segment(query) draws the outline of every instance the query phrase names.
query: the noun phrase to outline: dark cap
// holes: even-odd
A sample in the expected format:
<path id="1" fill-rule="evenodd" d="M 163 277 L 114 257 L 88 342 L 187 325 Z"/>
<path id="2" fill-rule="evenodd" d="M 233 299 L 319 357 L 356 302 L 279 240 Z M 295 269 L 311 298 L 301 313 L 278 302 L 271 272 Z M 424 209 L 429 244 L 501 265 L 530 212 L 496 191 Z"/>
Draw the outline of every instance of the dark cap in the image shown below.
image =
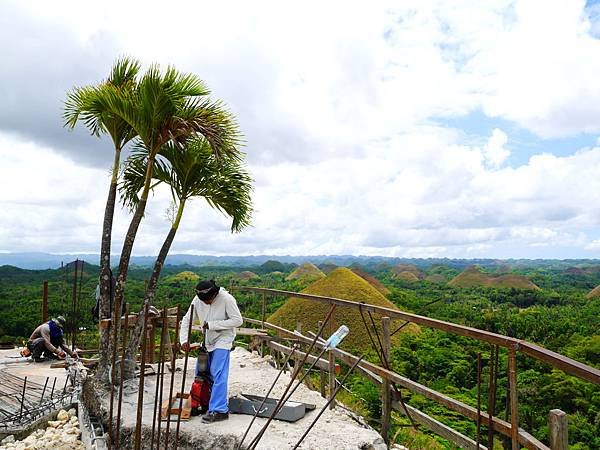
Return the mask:
<path id="1" fill-rule="evenodd" d="M 196 286 L 196 293 L 199 299 L 203 301 L 211 300 L 213 298 L 217 295 L 219 291 L 219 287 L 214 280 L 204 280 L 199 282 Z"/>

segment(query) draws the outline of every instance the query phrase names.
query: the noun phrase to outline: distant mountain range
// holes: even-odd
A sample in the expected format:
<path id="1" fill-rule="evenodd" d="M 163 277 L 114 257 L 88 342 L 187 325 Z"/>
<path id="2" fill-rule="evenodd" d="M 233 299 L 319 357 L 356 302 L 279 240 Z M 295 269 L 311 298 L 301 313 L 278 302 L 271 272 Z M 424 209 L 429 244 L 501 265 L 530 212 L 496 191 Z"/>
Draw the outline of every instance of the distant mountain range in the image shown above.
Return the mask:
<path id="1" fill-rule="evenodd" d="M 292 263 L 299 264 L 310 262 L 314 264 L 332 264 L 338 266 L 346 266 L 357 265 L 366 266 L 410 264 L 420 268 L 427 268 L 437 264 L 460 269 L 464 269 L 472 265 L 477 265 L 488 268 L 495 268 L 508 265 L 514 267 L 537 267 L 541 266 L 561 268 L 579 266 L 596 265 L 600 264 L 600 260 L 583 259 L 575 260 L 543 260 L 511 259 L 507 260 L 489 259 L 412 258 L 403 258 L 376 256 L 336 255 L 307 255 L 301 256 L 279 255 L 223 256 L 175 254 L 168 256 L 166 264 L 173 265 L 185 265 L 198 267 L 207 266 L 247 267 L 258 266 L 268 261 L 273 260 L 288 264 Z M 77 259 L 82 260 L 95 265 L 99 265 L 99 254 L 55 254 L 35 252 L 25 253 L 0 253 L 0 266 L 9 265 L 25 269 L 54 269 Z M 156 256 L 133 256 L 130 264 L 145 267 L 153 266 Z M 119 255 L 113 255 L 112 262 L 113 266 L 117 264 Z"/>

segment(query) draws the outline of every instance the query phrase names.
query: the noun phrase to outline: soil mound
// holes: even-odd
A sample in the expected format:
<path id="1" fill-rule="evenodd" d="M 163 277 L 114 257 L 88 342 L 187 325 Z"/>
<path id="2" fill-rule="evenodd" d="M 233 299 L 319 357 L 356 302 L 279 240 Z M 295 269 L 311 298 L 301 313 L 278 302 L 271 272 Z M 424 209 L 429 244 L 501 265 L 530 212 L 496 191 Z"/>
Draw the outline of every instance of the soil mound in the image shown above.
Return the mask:
<path id="1" fill-rule="evenodd" d="M 237 278 L 241 280 L 248 280 L 261 278 L 257 274 L 251 271 L 243 271 L 237 275 Z"/>

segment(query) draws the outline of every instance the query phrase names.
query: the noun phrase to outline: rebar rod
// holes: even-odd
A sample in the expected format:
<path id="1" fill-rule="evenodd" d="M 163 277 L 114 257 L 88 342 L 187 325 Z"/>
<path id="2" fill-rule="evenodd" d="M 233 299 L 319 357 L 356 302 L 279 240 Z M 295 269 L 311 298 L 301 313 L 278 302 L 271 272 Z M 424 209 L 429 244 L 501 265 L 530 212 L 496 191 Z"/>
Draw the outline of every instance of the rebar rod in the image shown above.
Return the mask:
<path id="1" fill-rule="evenodd" d="M 269 425 L 275 416 L 283 406 L 287 400 L 286 396 L 295 380 L 295 377 L 298 375 L 299 371 L 294 371 L 290 380 L 280 399 L 267 420 L 263 427 L 250 443 L 248 449 L 255 448 L 258 443 L 264 434 Z M 301 362 L 299 362 L 299 366 L 303 365 L 311 352 L 333 313 L 336 308 L 336 304 L 332 304 L 322 324 L 311 343 Z M 292 390 L 292 394 L 297 387 L 299 384 Z M 318 361 L 319 357 L 314 361 Z M 309 373 L 305 371 L 305 375 Z"/>
<path id="2" fill-rule="evenodd" d="M 128 326 L 129 306 L 126 302 L 125 307 L 124 330 L 122 334 L 122 348 L 120 364 L 119 385 L 119 393 L 117 405 L 117 419 L 116 423 L 117 427 L 115 437 L 115 443 L 117 448 L 119 448 L 120 438 L 121 415 L 123 395 L 124 372 L 126 351 L 128 334 Z"/>
<path id="3" fill-rule="evenodd" d="M 242 444 L 247 436 L 253 424 L 261 409 L 264 405 L 269 395 L 275 386 L 282 373 L 285 366 L 296 350 L 296 345 L 294 344 L 291 351 L 287 356 L 282 366 L 267 392 L 264 396 L 263 400 L 259 406 L 256 410 L 243 436 L 236 448 L 237 450 L 241 449 Z"/>
<path id="4" fill-rule="evenodd" d="M 329 405 L 335 398 L 341 387 L 351 373 L 362 360 L 364 357 L 364 355 L 359 357 L 357 361 L 353 364 L 343 378 L 339 383 L 333 394 L 323 406 L 315 418 L 293 448 L 294 450 L 297 449 L 302 442 L 314 426 Z"/>
<path id="5" fill-rule="evenodd" d="M 71 317 L 70 323 L 71 327 L 71 350 L 74 351 L 75 347 L 75 327 L 76 323 L 75 318 L 76 298 L 77 294 L 78 269 L 79 261 L 77 258 L 74 262 L 74 274 L 72 294 Z"/>
<path id="6" fill-rule="evenodd" d="M 164 337 L 166 322 L 166 308 L 167 307 L 163 306 L 162 317 L 162 321 L 159 351 L 157 366 L 157 371 L 155 392 L 153 414 L 152 426 L 151 439 L 151 450 L 153 450 L 154 446 L 154 439 L 156 428 L 157 404 L 159 397 L 160 381 L 163 375 L 161 371 L 161 367 L 162 357 L 164 346 Z M 160 437 L 158 437 L 157 444 L 157 449 L 160 441 Z M 160 425 L 160 414 L 158 414 L 158 421 Z M 159 411 L 161 406 L 159 402 L 158 407 Z"/>
<path id="7" fill-rule="evenodd" d="M 137 413 L 136 420 L 135 437 L 134 450 L 140 450 L 141 446 L 141 426 L 143 411 L 144 382 L 145 376 L 146 347 L 147 335 L 147 328 L 149 304 L 147 300 L 144 305 L 143 335 L 142 338 L 141 365 L 139 389 L 138 394 Z"/>
<path id="8" fill-rule="evenodd" d="M 51 400 L 53 397 L 53 395 L 57 379 L 58 378 L 54 377 L 54 380 L 51 393 Z"/>
<path id="9" fill-rule="evenodd" d="M 43 399 L 45 392 L 49 379 L 49 377 L 46 377 L 46 379 L 42 393 L 40 400 L 40 404 L 42 404 Z"/>
<path id="10" fill-rule="evenodd" d="M 163 357 L 161 364 L 161 372 L 159 394 L 159 412 L 157 432 L 157 450 L 160 448 L 160 438 L 162 419 L 161 420 L 162 410 L 163 397 L 164 385 L 165 363 L 165 358 Z M 169 333 L 168 321 L 164 332 Z M 171 346 L 171 353 L 173 352 L 173 348 Z M 169 338 L 170 343 L 170 336 L 168 333 L 167 335 Z"/>
<path id="11" fill-rule="evenodd" d="M 108 449 L 112 448 L 112 443 L 115 438 L 113 431 L 114 425 L 114 421 L 113 417 L 114 413 L 114 391 L 116 371 L 115 369 L 116 365 L 116 357 L 118 346 L 118 339 L 119 329 L 121 325 L 121 317 L 114 304 L 113 305 L 114 309 L 112 313 L 112 321 L 111 325 L 112 329 L 111 367 L 110 386 L 110 397 L 108 431 L 109 436 L 108 443 Z"/>
<path id="12" fill-rule="evenodd" d="M 26 388 L 27 382 L 27 376 L 25 376 L 23 386 L 21 401 L 21 406 L 20 410 L 19 419 L 21 419 L 23 411 L 25 395 Z"/>
<path id="13" fill-rule="evenodd" d="M 189 346 L 185 355 L 183 372 L 182 376 L 181 395 L 179 403 L 179 410 L 177 420 L 174 449 L 178 449 L 178 441 L 180 426 L 182 407 L 183 397 L 185 389 L 185 382 L 188 362 L 189 354 Z M 192 323 L 193 321 L 194 307 L 192 303 L 191 308 L 191 315 L 188 326 L 188 342 L 191 337 Z M 179 319 L 180 313 L 180 308 L 178 305 L 177 316 L 176 342 L 178 342 Z M 176 373 L 175 372 L 175 364 L 172 365 L 172 374 Z M 168 441 L 166 441 L 165 450 L 167 450 Z M 173 359 L 175 363 L 175 358 L 173 358 Z"/>

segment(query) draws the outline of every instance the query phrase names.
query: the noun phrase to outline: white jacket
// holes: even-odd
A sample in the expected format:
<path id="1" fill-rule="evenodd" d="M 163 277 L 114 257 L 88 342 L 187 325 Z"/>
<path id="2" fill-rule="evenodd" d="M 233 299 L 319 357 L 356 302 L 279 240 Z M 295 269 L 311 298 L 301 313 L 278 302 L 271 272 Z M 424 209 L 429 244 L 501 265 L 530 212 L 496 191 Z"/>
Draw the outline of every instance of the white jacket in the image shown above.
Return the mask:
<path id="1" fill-rule="evenodd" d="M 191 305 L 194 305 L 194 317 L 191 324 L 197 323 L 201 325 L 207 322 L 209 327 L 205 335 L 205 346 L 209 352 L 215 349 L 223 349 L 230 350 L 234 341 L 236 335 L 235 328 L 240 326 L 243 322 L 242 316 L 238 308 L 235 298 L 228 292 L 224 288 L 220 288 L 219 292 L 210 305 L 204 303 L 196 295 L 181 322 L 180 339 L 181 344 L 189 341 L 188 333 Z"/>

